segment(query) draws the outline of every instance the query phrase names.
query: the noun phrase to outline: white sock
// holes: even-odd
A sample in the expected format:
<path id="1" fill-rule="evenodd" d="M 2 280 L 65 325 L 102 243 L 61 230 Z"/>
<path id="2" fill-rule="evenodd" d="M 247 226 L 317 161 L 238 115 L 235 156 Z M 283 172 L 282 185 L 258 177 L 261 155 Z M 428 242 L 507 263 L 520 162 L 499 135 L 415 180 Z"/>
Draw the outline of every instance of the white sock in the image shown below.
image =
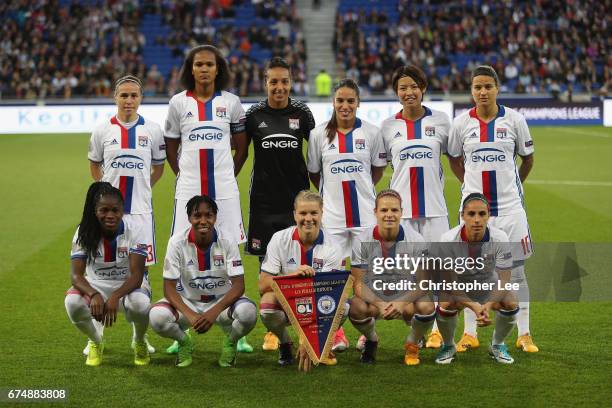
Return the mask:
<path id="1" fill-rule="evenodd" d="M 517 309 L 512 310 L 508 311 L 504 310 L 498 310 L 496 313 L 495 328 L 493 333 L 492 342 L 493 345 L 497 345 L 504 344 L 505 339 L 515 326 L 516 322 L 517 314 L 519 310 Z"/>
<path id="2" fill-rule="evenodd" d="M 458 318 L 457 320 L 458 311 L 450 309 L 444 309 L 438 306 L 436 320 L 445 345 L 455 345 L 454 337 Z"/>
<path id="3" fill-rule="evenodd" d="M 434 331 L 439 331 L 438 322 L 437 324 L 437 319 L 434 319 L 434 322 L 431 330 Z M 438 301 L 434 302 L 436 309 L 438 306 Z"/>
<path id="4" fill-rule="evenodd" d="M 517 330 L 519 336 L 529 334 L 530 332 L 529 289 L 524 269 L 524 265 L 522 264 L 512 268 L 512 283 L 519 283 L 519 288 L 518 292 L 519 304 L 520 309 L 517 318 Z"/>
<path id="5" fill-rule="evenodd" d="M 144 337 L 148 328 L 149 320 L 150 300 L 148 296 L 141 292 L 135 291 L 126 296 L 124 302 L 126 317 L 128 321 L 133 323 L 134 334 L 133 335 L 135 341 L 140 342 L 144 342 Z"/>
<path id="6" fill-rule="evenodd" d="M 233 319 L 231 325 L 231 329 L 229 333 L 229 337 L 231 342 L 236 343 L 241 338 L 247 335 L 254 327 L 257 321 L 257 309 L 254 303 L 247 300 L 242 301 L 240 300 L 234 304 L 234 309 L 232 315 Z"/>
<path id="7" fill-rule="evenodd" d="M 436 314 L 435 311 L 429 315 L 414 314 L 412 318 L 411 323 L 412 329 L 410 333 L 407 337 L 407 342 L 416 344 L 432 327 L 435 319 Z"/>
<path id="8" fill-rule="evenodd" d="M 474 337 L 477 337 L 477 327 L 476 316 L 474 312 L 470 309 L 469 308 L 465 308 L 463 312 L 464 312 L 464 333 L 466 333 Z"/>
<path id="9" fill-rule="evenodd" d="M 172 311 L 168 307 L 157 305 L 151 308 L 149 315 L 151 328 L 160 336 L 173 339 L 181 343 L 186 335 L 186 334 L 176 320 L 176 318 Z"/>
<path id="10" fill-rule="evenodd" d="M 282 310 L 272 309 L 261 309 L 260 312 L 261 319 L 265 327 L 279 338 L 281 344 L 292 342 L 287 329 L 288 320 L 286 314 Z"/>
<path id="11" fill-rule="evenodd" d="M 365 336 L 367 340 L 377 342 L 378 338 L 377 334 L 375 330 L 375 324 L 376 320 L 372 317 L 370 317 L 365 319 L 359 320 L 350 319 L 353 325 L 359 332 Z"/>

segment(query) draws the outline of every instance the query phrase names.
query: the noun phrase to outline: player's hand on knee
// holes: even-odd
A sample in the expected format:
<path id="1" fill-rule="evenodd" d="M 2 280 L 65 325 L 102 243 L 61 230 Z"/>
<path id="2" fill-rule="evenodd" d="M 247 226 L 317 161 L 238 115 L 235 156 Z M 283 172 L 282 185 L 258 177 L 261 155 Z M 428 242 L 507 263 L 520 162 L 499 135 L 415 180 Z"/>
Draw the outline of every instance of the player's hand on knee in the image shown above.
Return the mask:
<path id="1" fill-rule="evenodd" d="M 307 372 L 311 371 L 313 366 L 312 361 L 306 350 L 306 348 L 302 345 L 301 344 L 298 348 L 297 356 L 298 362 L 298 370 L 303 372 Z"/>
<path id="2" fill-rule="evenodd" d="M 492 303 L 488 302 L 487 303 L 483 305 L 478 313 L 476 313 L 476 317 L 477 325 L 481 327 L 490 325 L 492 322 L 489 316 L 489 313 L 491 308 L 491 304 Z"/>
<path id="3" fill-rule="evenodd" d="M 201 334 L 207 332 L 213 325 L 215 320 L 210 321 L 210 316 L 205 313 L 200 315 L 199 316 L 199 317 L 193 326 L 194 330 L 197 332 Z"/>
<path id="4" fill-rule="evenodd" d="M 90 309 L 91 313 L 95 320 L 103 323 L 105 302 L 102 296 L 98 291 L 90 298 Z"/>
<path id="5" fill-rule="evenodd" d="M 383 319 L 387 320 L 391 320 L 398 319 L 402 316 L 402 311 L 400 306 L 395 302 L 390 302 L 383 311 L 382 315 Z"/>
<path id="6" fill-rule="evenodd" d="M 111 327 L 116 321 L 118 306 L 119 302 L 119 298 L 112 294 L 109 298 L 105 304 L 104 311 L 104 325 L 107 327 Z"/>

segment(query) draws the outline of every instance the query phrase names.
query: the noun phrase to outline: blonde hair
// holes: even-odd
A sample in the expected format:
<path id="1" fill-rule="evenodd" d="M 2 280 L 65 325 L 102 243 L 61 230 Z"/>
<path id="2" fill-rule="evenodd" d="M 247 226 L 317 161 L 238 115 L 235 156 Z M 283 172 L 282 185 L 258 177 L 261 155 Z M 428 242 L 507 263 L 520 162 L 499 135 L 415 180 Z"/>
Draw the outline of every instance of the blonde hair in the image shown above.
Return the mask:
<path id="1" fill-rule="evenodd" d="M 296 196 L 294 200 L 294 209 L 296 209 L 299 201 L 313 201 L 318 203 L 321 208 L 323 207 L 323 200 L 319 193 L 308 190 L 301 190 Z"/>
<path id="2" fill-rule="evenodd" d="M 396 191 L 392 189 L 387 189 L 380 191 L 377 195 L 375 199 L 375 208 L 378 208 L 378 204 L 379 200 L 385 197 L 391 197 L 397 199 L 400 203 L 400 208 L 402 203 L 402 199 L 399 193 Z"/>

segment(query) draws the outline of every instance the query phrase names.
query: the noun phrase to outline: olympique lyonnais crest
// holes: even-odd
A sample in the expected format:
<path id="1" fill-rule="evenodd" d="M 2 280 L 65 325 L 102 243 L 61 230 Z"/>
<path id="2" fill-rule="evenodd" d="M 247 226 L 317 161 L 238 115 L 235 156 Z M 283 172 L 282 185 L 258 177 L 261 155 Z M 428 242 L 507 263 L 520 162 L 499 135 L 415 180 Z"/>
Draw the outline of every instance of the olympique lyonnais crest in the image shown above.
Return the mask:
<path id="1" fill-rule="evenodd" d="M 507 136 L 507 129 L 505 128 L 497 128 L 496 131 L 496 137 L 500 139 L 505 139 Z"/>
<path id="2" fill-rule="evenodd" d="M 126 247 L 118 247 L 117 250 L 117 256 L 120 258 L 124 258 L 128 257 L 128 248 Z"/>
<path id="3" fill-rule="evenodd" d="M 144 147 L 146 147 L 148 144 L 148 137 L 146 136 L 138 136 L 138 142 L 139 146 Z"/>
<path id="4" fill-rule="evenodd" d="M 355 142 L 355 148 L 359 150 L 361 150 L 365 149 L 365 139 L 356 139 Z"/>
<path id="5" fill-rule="evenodd" d="M 219 118 L 224 118 L 227 116 L 227 112 L 225 107 L 216 107 L 216 116 Z"/>
<path id="6" fill-rule="evenodd" d="M 219 267 L 223 267 L 224 265 L 224 259 L 223 255 L 213 255 L 213 265 Z"/>
<path id="7" fill-rule="evenodd" d="M 432 137 L 436 136 L 435 135 L 435 127 L 432 127 L 429 126 L 425 127 L 425 136 Z"/>
<path id="8" fill-rule="evenodd" d="M 321 271 L 324 265 L 324 260 L 318 258 L 314 258 L 313 257 L 312 266 L 315 271 Z"/>
<path id="9" fill-rule="evenodd" d="M 347 271 L 336 271 L 327 273 L 318 273 L 312 278 L 301 278 L 293 276 L 285 276 L 275 277 L 272 284 L 276 296 L 290 320 L 292 325 L 300 337 L 300 343 L 304 345 L 312 361 L 316 364 L 329 356 L 333 342 L 334 335 L 339 326 L 345 312 L 344 307 L 348 295 L 352 287 L 353 279 Z"/>
<path id="10" fill-rule="evenodd" d="M 299 118 L 294 119 L 290 118 L 289 119 L 289 128 L 293 130 L 296 130 L 300 128 Z"/>

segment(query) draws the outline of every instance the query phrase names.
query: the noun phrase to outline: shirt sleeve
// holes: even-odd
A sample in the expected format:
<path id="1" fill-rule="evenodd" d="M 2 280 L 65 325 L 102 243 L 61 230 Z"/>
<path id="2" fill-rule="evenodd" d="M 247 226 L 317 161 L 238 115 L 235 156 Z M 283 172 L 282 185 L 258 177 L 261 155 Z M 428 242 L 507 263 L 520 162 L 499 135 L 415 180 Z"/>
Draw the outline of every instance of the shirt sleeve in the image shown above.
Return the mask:
<path id="1" fill-rule="evenodd" d="M 231 105 L 230 109 L 230 130 L 232 135 L 244 132 L 245 131 L 246 115 L 241 103 L 237 96 Z"/>
<path id="2" fill-rule="evenodd" d="M 244 270 L 241 259 L 239 251 L 238 245 L 234 244 L 230 242 L 226 241 L 225 243 L 226 249 L 226 258 L 227 272 L 229 277 L 240 276 L 244 275 Z"/>
<path id="3" fill-rule="evenodd" d="M 383 145 L 383 149 L 385 153 L 386 159 L 388 162 L 392 161 L 391 144 L 391 143 L 393 139 L 392 137 L 388 137 L 385 135 L 389 132 L 388 128 L 389 126 L 387 122 L 383 122 L 379 132 L 379 138 L 381 141 Z"/>
<path id="4" fill-rule="evenodd" d="M 180 249 L 171 239 L 168 243 L 166 256 L 164 262 L 163 275 L 163 279 L 176 280 L 180 279 L 182 262 Z"/>
<path id="5" fill-rule="evenodd" d="M 529 130 L 526 120 L 522 115 L 517 113 L 516 128 L 517 135 L 516 144 L 517 151 L 520 156 L 528 156 L 534 153 L 534 143 Z"/>
<path id="6" fill-rule="evenodd" d="M 309 141 L 310 133 L 315 127 L 315 120 L 311 111 L 307 106 L 305 106 L 304 113 L 304 118 L 305 120 L 303 125 L 302 123 L 304 138 Z"/>
<path id="7" fill-rule="evenodd" d="M 463 145 L 461 135 L 461 124 L 459 119 L 455 119 L 450 129 L 447 146 L 447 153 L 452 157 L 459 157 L 463 155 Z"/>
<path id="8" fill-rule="evenodd" d="M 164 137 L 175 139 L 180 139 L 181 135 L 180 120 L 180 113 L 177 106 L 177 99 L 172 99 L 169 104 L 167 117 L 166 119 L 165 126 Z"/>
<path id="9" fill-rule="evenodd" d="M 447 154 L 448 152 L 449 131 L 451 126 L 450 121 L 445 113 L 440 114 L 442 117 L 440 125 L 437 131 L 441 142 L 441 147 L 440 154 Z"/>
<path id="10" fill-rule="evenodd" d="M 78 233 L 78 227 L 76 231 L 72 241 L 72 244 L 70 258 L 73 259 L 87 259 L 87 254 L 85 250 L 78 244 L 77 245 Z"/>
<path id="11" fill-rule="evenodd" d="M 364 246 L 368 244 L 362 242 L 362 240 L 358 238 L 359 239 L 353 239 L 352 244 L 351 262 L 351 266 L 361 269 L 365 269 L 367 266 L 367 260 L 365 259 L 365 255 Z"/>
<path id="12" fill-rule="evenodd" d="M 278 275 L 281 271 L 282 267 L 280 255 L 280 251 L 281 249 L 279 243 L 278 234 L 274 234 L 271 239 L 267 247 L 266 254 L 261 266 L 261 270 L 270 274 L 274 275 Z"/>
<path id="13" fill-rule="evenodd" d="M 313 132 L 310 139 L 308 143 L 308 151 L 307 168 L 310 173 L 319 173 L 321 170 L 321 159 L 322 159 L 320 143 L 319 142 L 320 138 L 318 132 Z"/>
<path id="14" fill-rule="evenodd" d="M 157 165 L 163 164 L 166 159 L 166 147 L 161 128 L 156 124 L 151 127 L 152 147 L 151 154 L 152 160 L 152 164 Z"/>
<path id="15" fill-rule="evenodd" d="M 104 149 L 102 137 L 100 129 L 96 128 L 92 133 L 89 143 L 88 152 L 88 158 L 90 161 L 98 163 L 103 162 L 104 158 Z"/>
<path id="16" fill-rule="evenodd" d="M 148 257 L 147 244 L 143 237 L 144 237 L 143 228 L 140 226 L 136 226 L 133 224 L 129 224 L 128 230 L 129 234 L 129 253 L 132 254 L 143 255 L 141 256 Z"/>
<path id="17" fill-rule="evenodd" d="M 375 167 L 385 167 L 387 163 L 387 155 L 382 138 L 382 134 L 379 128 L 372 126 L 371 149 L 370 153 L 371 157 L 371 165 Z"/>

